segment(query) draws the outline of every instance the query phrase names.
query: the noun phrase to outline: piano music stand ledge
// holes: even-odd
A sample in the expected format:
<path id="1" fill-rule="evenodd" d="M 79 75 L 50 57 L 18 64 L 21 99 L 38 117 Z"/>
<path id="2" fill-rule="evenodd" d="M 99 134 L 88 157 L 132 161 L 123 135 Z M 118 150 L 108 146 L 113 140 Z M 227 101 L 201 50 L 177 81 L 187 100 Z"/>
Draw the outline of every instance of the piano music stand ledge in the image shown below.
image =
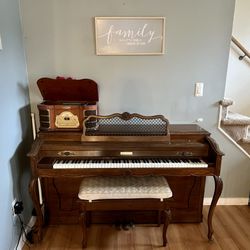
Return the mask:
<path id="1" fill-rule="evenodd" d="M 166 235 L 171 215 L 167 202 L 168 198 L 172 197 L 172 192 L 165 178 L 161 176 L 147 176 L 143 177 L 125 176 L 116 176 L 114 177 L 87 177 L 82 180 L 78 194 L 79 200 L 80 218 L 83 233 L 82 246 L 84 249 L 87 245 L 87 235 L 86 220 L 87 212 L 92 211 L 103 211 L 126 210 L 130 211 L 137 210 L 157 210 L 159 215 L 158 226 L 160 223 L 160 216 L 163 211 L 164 216 L 162 237 L 163 239 L 163 246 L 167 245 L 167 239 Z"/>

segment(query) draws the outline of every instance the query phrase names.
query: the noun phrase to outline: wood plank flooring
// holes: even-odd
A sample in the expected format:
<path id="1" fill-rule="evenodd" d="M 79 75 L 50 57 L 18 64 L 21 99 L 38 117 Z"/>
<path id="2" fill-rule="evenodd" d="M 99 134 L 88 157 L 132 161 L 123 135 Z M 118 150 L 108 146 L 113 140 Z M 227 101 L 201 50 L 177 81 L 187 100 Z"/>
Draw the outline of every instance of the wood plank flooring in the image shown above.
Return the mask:
<path id="1" fill-rule="evenodd" d="M 206 223 L 208 206 L 204 206 L 204 222 L 197 224 L 171 224 L 167 232 L 168 242 L 167 247 L 162 247 L 162 229 L 153 225 L 137 225 L 132 229 L 128 231 L 118 230 L 112 225 L 91 225 L 88 231 L 88 245 L 87 249 L 92 250 L 160 250 L 164 249 L 175 250 L 215 250 L 219 249 L 232 250 L 238 249 L 243 250 L 250 250 L 250 206 L 217 206 L 215 211 L 213 223 L 214 229 L 214 236 L 212 241 L 208 241 L 207 236 L 207 227 Z M 72 250 L 81 249 L 81 229 L 79 225 L 60 225 L 58 226 L 49 226 L 45 231 L 43 241 L 39 244 L 29 246 L 25 245 L 22 250 L 44 250 L 48 249 L 55 250 Z"/>

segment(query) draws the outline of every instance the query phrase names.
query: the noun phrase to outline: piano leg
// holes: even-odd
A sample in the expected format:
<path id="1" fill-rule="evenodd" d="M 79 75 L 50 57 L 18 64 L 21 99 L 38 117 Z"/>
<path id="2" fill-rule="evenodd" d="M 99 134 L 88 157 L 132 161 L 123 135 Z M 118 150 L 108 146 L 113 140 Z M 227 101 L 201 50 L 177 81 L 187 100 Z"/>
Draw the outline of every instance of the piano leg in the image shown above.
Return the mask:
<path id="1" fill-rule="evenodd" d="M 215 188 L 214 193 L 211 204 L 209 209 L 208 218 L 208 239 L 211 240 L 212 240 L 212 236 L 214 231 L 213 232 L 212 219 L 214 211 L 215 208 L 218 200 L 220 196 L 222 191 L 223 185 L 222 179 L 218 176 L 213 176 L 215 184 Z"/>
<path id="2" fill-rule="evenodd" d="M 30 183 L 29 188 L 29 190 L 34 207 L 36 211 L 37 216 L 35 224 L 32 228 L 32 237 L 34 242 L 38 242 L 41 241 L 42 237 L 42 230 L 43 220 L 43 215 L 41 207 L 39 200 L 38 182 L 38 178 L 33 178 Z"/>

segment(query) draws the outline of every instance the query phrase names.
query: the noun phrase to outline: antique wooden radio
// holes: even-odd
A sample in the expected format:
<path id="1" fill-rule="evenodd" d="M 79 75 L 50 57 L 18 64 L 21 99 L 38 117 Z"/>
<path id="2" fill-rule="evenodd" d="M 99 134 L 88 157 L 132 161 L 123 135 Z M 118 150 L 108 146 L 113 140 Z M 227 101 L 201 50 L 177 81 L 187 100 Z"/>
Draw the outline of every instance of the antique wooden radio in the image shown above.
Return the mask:
<path id="1" fill-rule="evenodd" d="M 43 97 L 43 102 L 38 105 L 40 125 L 40 130 L 47 131 L 77 131 L 82 130 L 83 120 L 90 115 L 96 115 L 98 111 L 97 112 L 98 92 L 97 83 L 90 79 L 85 79 L 75 80 L 70 78 L 68 79 L 60 79 L 40 78 L 37 82 L 38 87 Z"/>

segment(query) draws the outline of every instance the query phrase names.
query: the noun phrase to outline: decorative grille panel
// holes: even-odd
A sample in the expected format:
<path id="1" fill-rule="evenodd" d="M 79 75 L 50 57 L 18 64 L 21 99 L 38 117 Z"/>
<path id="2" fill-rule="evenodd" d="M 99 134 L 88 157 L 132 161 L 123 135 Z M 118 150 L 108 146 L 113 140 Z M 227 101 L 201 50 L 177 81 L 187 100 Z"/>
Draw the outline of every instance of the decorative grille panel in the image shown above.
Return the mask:
<path id="1" fill-rule="evenodd" d="M 108 116 L 89 116 L 85 121 L 84 128 L 85 126 L 85 135 L 89 136 L 93 135 L 98 136 L 155 136 L 168 135 L 168 125 L 169 123 L 167 119 L 160 115 L 154 116 L 144 116 L 137 114 L 122 113 L 124 114 L 115 114 Z"/>

